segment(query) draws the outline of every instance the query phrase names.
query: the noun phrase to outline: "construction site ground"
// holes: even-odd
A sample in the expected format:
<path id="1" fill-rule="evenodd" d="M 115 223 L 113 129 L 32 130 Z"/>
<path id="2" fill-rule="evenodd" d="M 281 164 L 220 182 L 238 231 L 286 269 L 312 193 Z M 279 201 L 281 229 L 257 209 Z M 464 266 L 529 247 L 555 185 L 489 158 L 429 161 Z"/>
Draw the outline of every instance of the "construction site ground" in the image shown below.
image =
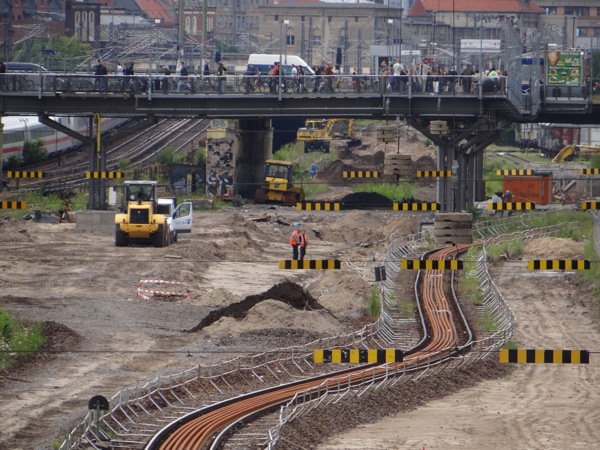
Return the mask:
<path id="1" fill-rule="evenodd" d="M 24 321 L 41 321 L 48 337 L 47 352 L 24 358 L 12 369 L 0 375 L 0 450 L 50 449 L 85 416 L 88 400 L 95 395 L 110 397 L 119 390 L 157 376 L 250 353 L 297 344 L 359 328 L 367 322 L 366 309 L 374 282 L 373 268 L 382 261 L 390 237 L 416 233 L 418 221 L 432 214 L 379 210 L 334 212 L 297 211 L 285 206 L 247 205 L 215 211 L 195 211 L 193 232 L 167 248 L 141 247 L 116 248 L 112 236 L 99 233 L 79 233 L 73 223 L 52 224 L 3 218 L 0 222 L 0 307 Z M 279 448 L 331 449 L 567 449 L 596 448 L 600 439 L 600 364 L 592 353 L 590 365 L 500 365 L 495 357 L 451 373 L 440 373 L 404 385 L 368 394 L 325 410 L 315 410 L 307 419 L 289 426 Z M 533 273 L 524 269 L 523 259 L 581 258 L 584 241 L 544 238 L 530 241 L 520 261 L 509 259 L 492 267 L 493 278 L 518 319 L 514 340 L 523 348 L 600 350 L 599 314 L 591 292 L 573 272 Z M 277 261 L 292 257 L 288 239 L 296 221 L 307 231 L 309 259 L 339 259 L 346 262 L 340 271 L 279 271 Z M 155 284 L 157 290 L 187 293 L 189 298 L 176 295 L 139 297 L 137 289 L 141 280 L 177 281 L 184 284 Z M 409 135 L 399 147 L 416 161 L 423 157 L 435 161 L 434 151 Z M 372 158 L 385 149 L 373 140 L 367 147 L 353 151 L 339 165 Z M 321 197 L 332 200 L 348 194 L 351 188 L 340 184 Z M 433 186 L 423 186 L 423 200 L 432 201 Z M 243 307 L 222 309 L 243 300 Z M 338 176 L 331 168 L 320 173 Z"/>

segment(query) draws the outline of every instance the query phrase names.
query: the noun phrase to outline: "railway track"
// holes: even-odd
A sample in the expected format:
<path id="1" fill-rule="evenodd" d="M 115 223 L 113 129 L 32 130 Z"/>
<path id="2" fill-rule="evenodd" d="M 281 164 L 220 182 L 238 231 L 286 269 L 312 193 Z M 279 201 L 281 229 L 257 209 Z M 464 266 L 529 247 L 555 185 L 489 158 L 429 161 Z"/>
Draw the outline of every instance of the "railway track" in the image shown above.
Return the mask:
<path id="1" fill-rule="evenodd" d="M 518 167 L 522 167 L 525 164 L 531 164 L 531 161 L 527 160 L 527 159 L 514 154 L 513 152 L 501 151 L 497 151 L 493 152 L 495 156 L 501 157 L 514 164 Z"/>
<path id="2" fill-rule="evenodd" d="M 404 362 L 384 365 L 370 365 L 329 374 L 253 392 L 194 411 L 174 421 L 154 436 L 144 448 L 148 450 L 193 450 L 222 448 L 242 422 L 246 423 L 300 396 L 313 400 L 339 386 L 346 388 L 357 388 L 373 381 L 404 373 L 408 370 L 418 372 L 424 363 L 429 367 L 433 363 L 441 363 L 467 349 L 473 337 L 453 291 L 446 294 L 445 282 L 452 272 L 436 270 L 428 270 L 419 275 L 417 281 L 420 294 L 418 302 L 421 319 L 426 325 L 427 334 L 415 348 L 405 353 Z M 461 245 L 433 251 L 427 259 L 449 259 L 466 250 L 467 245 Z"/>
<path id="3" fill-rule="evenodd" d="M 106 150 L 106 171 L 118 170 L 120 161 L 127 160 L 132 168 L 144 167 L 150 164 L 159 152 L 166 147 L 171 147 L 176 152 L 184 151 L 191 143 L 199 141 L 208 128 L 208 120 L 190 119 L 184 119 L 174 120 L 164 119 L 140 131 L 138 130 L 124 139 L 118 139 L 118 143 Z M 78 151 L 66 156 L 60 161 L 53 161 L 22 169 L 26 170 L 45 171 L 45 179 L 19 179 L 19 189 L 35 189 L 42 188 L 50 191 L 74 188 L 84 185 L 89 181 L 85 178 L 85 172 L 89 170 L 89 152 Z"/>

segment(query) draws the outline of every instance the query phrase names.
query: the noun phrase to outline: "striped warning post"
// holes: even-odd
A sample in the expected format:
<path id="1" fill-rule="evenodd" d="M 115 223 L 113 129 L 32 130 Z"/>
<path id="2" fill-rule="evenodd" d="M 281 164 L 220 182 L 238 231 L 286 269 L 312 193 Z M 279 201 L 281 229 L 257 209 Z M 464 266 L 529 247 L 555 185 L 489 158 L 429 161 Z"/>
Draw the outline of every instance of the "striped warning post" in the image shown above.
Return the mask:
<path id="1" fill-rule="evenodd" d="M 580 175 L 599 175 L 600 173 L 600 168 L 588 168 L 586 169 L 580 169 L 579 172 Z"/>
<path id="2" fill-rule="evenodd" d="M 0 201 L 0 209 L 25 209 L 26 207 L 26 202 L 24 201 Z"/>
<path id="3" fill-rule="evenodd" d="M 7 171 L 7 178 L 44 178 L 47 174 L 43 171 Z"/>
<path id="4" fill-rule="evenodd" d="M 529 169 L 507 169 L 503 170 L 497 170 L 496 173 L 497 176 L 530 176 L 534 175 L 534 171 Z"/>
<path id="5" fill-rule="evenodd" d="M 588 202 L 582 202 L 581 207 L 581 209 L 586 210 L 595 210 L 599 209 L 598 206 L 600 206 L 600 202 L 594 201 L 590 201 Z"/>
<path id="6" fill-rule="evenodd" d="M 322 270 L 330 270 L 341 269 L 341 262 L 338 260 L 305 260 L 301 261 L 297 260 L 279 260 L 279 269 L 292 270 L 307 270 L 311 269 Z"/>
<path id="7" fill-rule="evenodd" d="M 379 171 L 361 170 L 357 170 L 355 171 L 343 171 L 341 176 L 345 179 L 352 178 L 378 178 L 380 177 L 380 173 Z"/>
<path id="8" fill-rule="evenodd" d="M 89 179 L 107 179 L 105 178 L 112 179 L 119 179 L 124 177 L 124 176 L 123 172 L 119 171 L 101 171 L 95 172 L 87 171 L 86 174 L 86 178 Z"/>
<path id="9" fill-rule="evenodd" d="M 531 210 L 535 209 L 535 202 L 493 202 L 488 204 L 488 210 L 493 210 L 500 211 L 504 210 L 508 211 L 523 210 Z"/>
<path id="10" fill-rule="evenodd" d="M 301 210 L 324 211 L 339 211 L 343 208 L 341 202 L 334 202 L 316 201 L 314 202 L 299 202 L 296 204 L 296 208 L 299 212 Z"/>
<path id="11" fill-rule="evenodd" d="M 464 265 L 462 260 L 401 260 L 401 269 L 404 270 L 462 270 Z"/>
<path id="12" fill-rule="evenodd" d="M 399 349 L 362 349 L 351 348 L 347 349 L 318 349 L 314 350 L 313 355 L 314 363 L 318 364 L 329 363 L 337 364 L 342 363 L 358 364 L 363 363 L 379 363 L 379 364 L 403 362 L 403 351 Z"/>
<path id="13" fill-rule="evenodd" d="M 528 263 L 528 270 L 590 270 L 591 264 L 589 260 L 529 260 Z"/>
<path id="14" fill-rule="evenodd" d="M 499 353 L 499 363 L 517 363 L 521 364 L 530 363 L 574 364 L 589 364 L 589 350 L 554 350 L 532 349 L 501 349 Z"/>
<path id="15" fill-rule="evenodd" d="M 401 203 L 397 202 L 393 202 L 393 211 L 435 211 L 440 209 L 440 203 L 427 203 L 405 202 Z"/>
<path id="16" fill-rule="evenodd" d="M 416 171 L 416 176 L 419 177 L 433 177 L 444 178 L 448 178 L 452 176 L 452 171 L 437 171 L 439 170 L 431 171 L 418 171 L 420 170 Z"/>

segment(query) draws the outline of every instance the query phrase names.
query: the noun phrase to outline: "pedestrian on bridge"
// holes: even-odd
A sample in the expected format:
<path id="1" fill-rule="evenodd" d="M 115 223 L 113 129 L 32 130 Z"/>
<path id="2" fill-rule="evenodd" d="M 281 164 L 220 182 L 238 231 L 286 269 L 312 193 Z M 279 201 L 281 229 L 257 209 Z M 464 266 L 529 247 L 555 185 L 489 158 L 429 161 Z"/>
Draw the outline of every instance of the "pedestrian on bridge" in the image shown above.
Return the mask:
<path id="1" fill-rule="evenodd" d="M 217 89 L 219 94 L 224 94 L 226 90 L 226 74 L 227 70 L 221 61 L 219 63 L 217 71 Z"/>

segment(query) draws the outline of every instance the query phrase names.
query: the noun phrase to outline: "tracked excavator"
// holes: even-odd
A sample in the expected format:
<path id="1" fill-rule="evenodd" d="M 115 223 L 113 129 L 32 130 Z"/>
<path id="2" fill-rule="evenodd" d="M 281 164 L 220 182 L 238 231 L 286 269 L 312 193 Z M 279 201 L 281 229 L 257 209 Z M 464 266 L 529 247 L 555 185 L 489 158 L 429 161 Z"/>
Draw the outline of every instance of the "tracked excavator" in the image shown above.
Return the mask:
<path id="1" fill-rule="evenodd" d="M 304 152 L 306 153 L 315 151 L 329 153 L 332 139 L 350 139 L 351 143 L 361 143 L 355 137 L 355 119 L 350 119 L 332 118 L 330 119 L 307 119 L 304 127 L 300 128 L 297 133 L 297 140 L 304 142 Z"/>
<path id="2" fill-rule="evenodd" d="M 282 203 L 286 205 L 294 205 L 298 202 L 304 201 L 304 190 L 300 187 L 294 187 L 292 183 L 293 167 L 292 162 L 273 160 L 267 160 L 265 164 L 264 173 L 263 186 L 259 187 L 255 192 L 255 203 Z"/>
<path id="3" fill-rule="evenodd" d="M 556 163 L 560 163 L 573 160 L 577 156 L 585 155 L 592 156 L 590 155 L 600 154 L 600 146 L 579 145 L 571 144 L 562 148 L 553 159 L 552 162 Z"/>

